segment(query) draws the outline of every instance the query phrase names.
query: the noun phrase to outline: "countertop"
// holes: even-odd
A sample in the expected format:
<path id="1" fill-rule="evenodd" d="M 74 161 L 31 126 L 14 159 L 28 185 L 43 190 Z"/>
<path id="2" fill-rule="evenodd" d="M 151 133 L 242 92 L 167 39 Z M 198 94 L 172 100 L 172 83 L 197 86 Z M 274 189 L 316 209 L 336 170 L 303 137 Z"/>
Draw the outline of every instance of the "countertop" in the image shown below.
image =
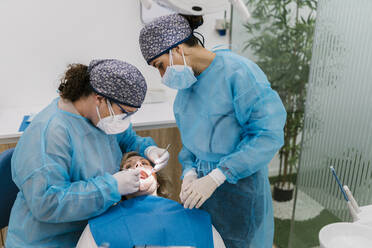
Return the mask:
<path id="1" fill-rule="evenodd" d="M 136 114 L 132 116 L 132 121 L 133 127 L 136 131 L 141 130 L 145 130 L 161 128 L 173 127 L 177 126 L 174 118 L 173 109 L 174 96 L 168 96 L 166 101 L 158 103 L 147 103 L 143 104 Z M 36 113 L 42 110 L 46 106 L 32 106 L 4 109 L 0 109 L 0 144 L 16 143 L 23 132 L 18 132 L 19 128 L 24 116 L 32 113 Z"/>

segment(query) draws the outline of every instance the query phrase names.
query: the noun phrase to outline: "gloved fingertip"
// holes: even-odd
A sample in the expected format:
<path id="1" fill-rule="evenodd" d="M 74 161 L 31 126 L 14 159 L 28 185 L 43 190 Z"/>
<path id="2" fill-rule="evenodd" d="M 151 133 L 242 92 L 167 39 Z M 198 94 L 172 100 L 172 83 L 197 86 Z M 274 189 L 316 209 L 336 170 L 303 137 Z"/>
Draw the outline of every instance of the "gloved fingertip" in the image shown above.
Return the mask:
<path id="1" fill-rule="evenodd" d="M 168 161 L 167 161 L 163 163 L 162 162 L 162 166 L 163 168 L 167 166 L 168 165 Z"/>
<path id="2" fill-rule="evenodd" d="M 190 196 L 186 198 L 184 205 L 185 208 L 189 208 L 189 207 L 191 203 L 191 201 Z"/>
<path id="3" fill-rule="evenodd" d="M 159 164 L 158 169 L 157 167 L 157 172 L 165 168 L 167 164 Z"/>
<path id="4" fill-rule="evenodd" d="M 157 159 L 153 162 L 158 165 L 159 165 L 163 163 L 163 161 L 159 159 Z"/>
<path id="5" fill-rule="evenodd" d="M 191 183 L 186 186 L 185 187 L 184 191 L 185 193 L 189 191 L 191 186 Z"/>
<path id="6" fill-rule="evenodd" d="M 191 192 L 192 194 L 191 190 L 189 191 L 190 190 L 185 190 L 184 192 L 184 196 L 186 199 L 191 196 Z"/>
<path id="7" fill-rule="evenodd" d="M 166 152 L 161 156 L 160 156 L 158 160 L 162 162 L 165 161 L 167 161 L 169 158 L 169 152 L 168 151 Z"/>
<path id="8" fill-rule="evenodd" d="M 153 169 L 158 171 L 160 166 L 161 166 L 161 164 L 156 162 L 153 163 L 155 164 L 153 168 L 155 168 Z"/>

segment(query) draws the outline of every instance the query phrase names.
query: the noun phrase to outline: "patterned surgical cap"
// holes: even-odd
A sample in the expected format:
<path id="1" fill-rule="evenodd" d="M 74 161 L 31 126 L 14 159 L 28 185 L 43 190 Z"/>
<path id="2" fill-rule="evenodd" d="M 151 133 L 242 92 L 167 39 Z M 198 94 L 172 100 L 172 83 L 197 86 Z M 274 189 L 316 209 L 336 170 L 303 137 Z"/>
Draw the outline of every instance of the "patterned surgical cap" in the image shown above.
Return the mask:
<path id="1" fill-rule="evenodd" d="M 105 59 L 103 60 L 92 60 L 89 65 L 88 70 L 90 77 L 90 83 L 96 93 L 103 96 L 112 101 L 125 105 L 137 108 L 140 108 L 144 100 L 147 89 L 146 81 L 140 71 L 134 66 L 123 61 L 112 59 Z"/>
<path id="2" fill-rule="evenodd" d="M 147 24 L 142 29 L 140 33 L 139 42 L 142 54 L 149 65 L 152 60 L 153 60 L 167 52 L 171 49 L 184 42 L 190 38 L 192 34 L 192 30 L 187 20 L 183 17 L 177 14 L 170 15 L 164 16 L 158 18 Z"/>

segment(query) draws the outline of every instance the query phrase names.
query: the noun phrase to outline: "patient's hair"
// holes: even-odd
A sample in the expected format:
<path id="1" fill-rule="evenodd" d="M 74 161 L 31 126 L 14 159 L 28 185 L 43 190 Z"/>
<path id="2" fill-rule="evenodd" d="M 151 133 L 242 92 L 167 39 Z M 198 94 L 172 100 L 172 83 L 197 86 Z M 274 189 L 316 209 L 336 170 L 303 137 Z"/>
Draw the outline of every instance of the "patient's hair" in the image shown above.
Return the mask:
<path id="1" fill-rule="evenodd" d="M 59 93 L 62 98 L 69 100 L 73 102 L 83 97 L 89 96 L 94 91 L 90 84 L 90 79 L 87 66 L 82 64 L 70 64 L 67 69 L 64 75 L 58 88 Z"/>
<path id="2" fill-rule="evenodd" d="M 156 173 L 157 179 L 157 180 L 159 186 L 157 190 L 157 195 L 166 198 L 170 198 L 171 196 L 171 194 L 169 190 L 172 186 L 172 184 L 170 178 L 163 170 Z M 135 152 L 128 152 L 123 156 L 120 167 L 120 170 L 122 170 L 126 160 L 132 157 L 137 156 L 141 156 L 139 153 Z M 154 165 L 150 160 L 151 165 L 154 166 Z"/>

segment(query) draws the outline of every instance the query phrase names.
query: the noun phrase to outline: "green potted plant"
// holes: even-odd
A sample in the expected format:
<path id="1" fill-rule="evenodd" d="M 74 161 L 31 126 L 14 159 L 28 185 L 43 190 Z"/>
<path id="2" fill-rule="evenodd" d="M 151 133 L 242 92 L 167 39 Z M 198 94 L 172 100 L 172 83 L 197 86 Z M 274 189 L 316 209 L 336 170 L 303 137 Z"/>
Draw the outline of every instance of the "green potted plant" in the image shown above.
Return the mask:
<path id="1" fill-rule="evenodd" d="M 309 72 L 315 22 L 315 12 L 317 4 L 317 0 L 247 0 L 251 10 L 253 8 L 251 21 L 244 26 L 251 37 L 246 41 L 244 49 L 250 49 L 256 58 L 255 61 L 263 70 L 266 74 L 272 86 L 279 94 L 287 111 L 287 120 L 284 131 L 284 146 L 280 149 L 279 154 L 280 163 L 278 180 L 274 183 L 274 191 L 273 196 L 275 200 L 282 201 L 286 201 L 292 199 L 293 191 L 293 176 L 296 172 L 300 149 L 299 142 L 299 137 L 303 128 L 304 109 L 306 92 L 306 87 L 309 77 Z"/>

